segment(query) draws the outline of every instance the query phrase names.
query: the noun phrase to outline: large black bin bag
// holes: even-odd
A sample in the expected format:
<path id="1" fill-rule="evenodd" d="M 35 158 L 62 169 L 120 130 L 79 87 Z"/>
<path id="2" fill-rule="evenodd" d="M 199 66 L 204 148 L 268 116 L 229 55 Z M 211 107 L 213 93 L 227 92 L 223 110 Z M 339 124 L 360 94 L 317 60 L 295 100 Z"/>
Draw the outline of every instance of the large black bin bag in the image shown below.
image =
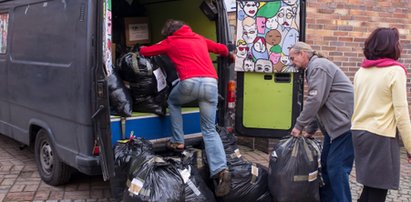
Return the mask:
<path id="1" fill-rule="evenodd" d="M 315 140 L 302 137 L 290 137 L 280 141 L 274 148 L 270 156 L 268 183 L 270 192 L 275 201 L 282 202 L 309 202 L 320 201 L 319 192 L 320 183 L 322 182 L 320 174 L 320 148 L 318 144 Z"/>
<path id="2" fill-rule="evenodd" d="M 127 184 L 128 188 L 124 193 L 123 202 L 145 202 L 162 201 L 175 202 L 184 201 L 185 186 L 179 171 L 172 163 L 168 162 L 162 157 L 154 155 L 148 155 L 144 156 L 138 156 L 132 160 Z"/>
<path id="3" fill-rule="evenodd" d="M 137 158 L 137 157 L 142 159 L 146 156 L 151 156 L 154 154 L 153 150 L 152 145 L 149 141 L 141 138 L 131 138 L 128 140 L 118 140 L 114 147 L 115 166 L 114 164 L 115 172 L 115 177 L 110 179 L 110 183 L 113 197 L 118 201 L 121 201 L 124 191 L 126 188 L 127 176 L 130 168 L 131 160 Z"/>
<path id="4" fill-rule="evenodd" d="M 132 114 L 132 98 L 129 91 L 128 90 L 125 86 L 116 69 L 115 69 L 111 75 L 107 77 L 107 80 L 109 92 L 109 97 L 110 105 L 115 114 L 118 115 L 125 117 L 130 117 Z"/>

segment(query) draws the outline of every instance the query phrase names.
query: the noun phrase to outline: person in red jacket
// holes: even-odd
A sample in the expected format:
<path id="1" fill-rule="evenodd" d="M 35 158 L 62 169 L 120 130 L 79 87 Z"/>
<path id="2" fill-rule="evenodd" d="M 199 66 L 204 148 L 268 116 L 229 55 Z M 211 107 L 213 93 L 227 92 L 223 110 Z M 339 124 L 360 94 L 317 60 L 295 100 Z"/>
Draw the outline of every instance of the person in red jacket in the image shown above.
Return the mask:
<path id="1" fill-rule="evenodd" d="M 172 125 L 172 135 L 170 140 L 167 144 L 168 148 L 179 151 L 184 150 L 184 139 L 183 124 L 181 112 L 181 105 L 198 100 L 200 111 L 201 127 L 205 148 L 210 170 L 211 177 L 218 179 L 218 184 L 215 191 L 217 196 L 224 196 L 230 191 L 231 181 L 231 176 L 227 166 L 226 156 L 222 142 L 215 128 L 215 121 L 218 99 L 217 74 L 210 57 L 209 52 L 215 53 L 224 56 L 228 56 L 229 52 L 226 45 L 217 43 L 193 32 L 189 26 L 180 21 L 170 19 L 165 24 L 161 32 L 165 39 L 154 45 L 140 48 L 140 54 L 144 56 L 153 56 L 161 54 L 167 55 L 174 64 L 180 80 L 172 89 L 167 101 Z"/>

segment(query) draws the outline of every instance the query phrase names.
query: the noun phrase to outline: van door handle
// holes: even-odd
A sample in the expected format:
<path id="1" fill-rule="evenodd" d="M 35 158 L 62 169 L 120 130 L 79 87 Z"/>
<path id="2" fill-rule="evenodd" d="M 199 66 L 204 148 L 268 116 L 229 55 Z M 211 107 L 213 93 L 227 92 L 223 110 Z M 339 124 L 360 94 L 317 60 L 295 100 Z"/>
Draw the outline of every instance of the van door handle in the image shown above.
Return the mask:
<path id="1" fill-rule="evenodd" d="M 99 105 L 98 109 L 97 110 L 92 116 L 91 118 L 94 119 L 104 108 L 104 106 L 103 105 Z"/>

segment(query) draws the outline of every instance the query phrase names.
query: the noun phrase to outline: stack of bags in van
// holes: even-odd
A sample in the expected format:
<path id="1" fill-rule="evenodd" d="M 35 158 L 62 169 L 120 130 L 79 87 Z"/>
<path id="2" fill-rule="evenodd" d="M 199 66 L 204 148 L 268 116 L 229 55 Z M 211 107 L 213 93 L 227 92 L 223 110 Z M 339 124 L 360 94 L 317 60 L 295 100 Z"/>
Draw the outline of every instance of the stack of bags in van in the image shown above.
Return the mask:
<path id="1" fill-rule="evenodd" d="M 132 108 L 132 99 L 128 89 L 125 86 L 116 69 L 115 68 L 111 75 L 110 74 L 107 78 L 108 87 L 109 91 L 109 99 L 112 112 L 112 114 L 118 115 L 124 117 L 130 117 L 132 114 L 133 109 Z"/>
<path id="2" fill-rule="evenodd" d="M 131 94 L 133 103 L 133 111 L 153 113 L 160 115 L 165 115 L 166 111 L 166 104 L 168 92 L 168 86 L 166 81 L 166 77 L 162 69 L 158 65 L 154 65 L 150 59 L 139 55 L 138 52 L 129 52 L 122 56 L 118 65 L 118 71 L 122 80 L 127 82 L 127 85 Z"/>

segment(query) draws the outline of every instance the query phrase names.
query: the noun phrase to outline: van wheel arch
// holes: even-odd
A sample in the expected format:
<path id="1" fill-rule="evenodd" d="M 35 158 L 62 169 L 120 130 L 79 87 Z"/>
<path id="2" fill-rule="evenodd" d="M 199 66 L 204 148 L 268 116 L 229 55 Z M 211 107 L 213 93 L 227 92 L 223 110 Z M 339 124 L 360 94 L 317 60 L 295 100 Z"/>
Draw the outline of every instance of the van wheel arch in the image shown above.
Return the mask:
<path id="1" fill-rule="evenodd" d="M 70 180 L 73 169 L 62 161 L 60 157 L 58 156 L 54 145 L 51 140 L 50 135 L 46 130 L 41 128 L 38 131 L 34 138 L 34 148 L 35 160 L 38 171 L 40 176 L 43 181 L 50 185 L 61 185 L 66 183 Z"/>

